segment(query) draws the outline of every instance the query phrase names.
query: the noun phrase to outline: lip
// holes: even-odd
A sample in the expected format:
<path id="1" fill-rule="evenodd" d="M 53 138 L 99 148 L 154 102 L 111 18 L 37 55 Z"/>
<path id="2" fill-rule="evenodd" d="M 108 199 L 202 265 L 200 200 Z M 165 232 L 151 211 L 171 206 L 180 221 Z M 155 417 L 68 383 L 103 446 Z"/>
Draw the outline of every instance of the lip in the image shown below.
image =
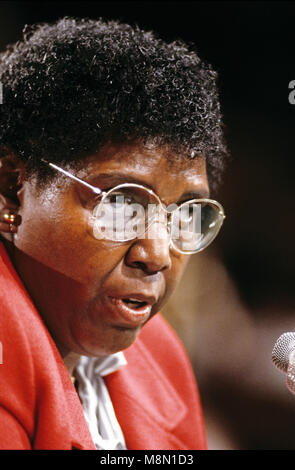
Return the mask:
<path id="1" fill-rule="evenodd" d="M 152 308 L 157 299 L 153 296 L 146 296 L 142 294 L 137 294 L 133 293 L 131 294 L 109 295 L 105 297 L 105 301 L 104 304 L 111 316 L 111 318 L 115 323 L 119 327 L 131 328 L 135 328 L 140 326 L 147 321 L 151 314 Z M 129 307 L 122 299 L 130 298 L 137 299 L 143 302 L 146 302 L 146 304 L 140 307 L 134 308 Z"/>

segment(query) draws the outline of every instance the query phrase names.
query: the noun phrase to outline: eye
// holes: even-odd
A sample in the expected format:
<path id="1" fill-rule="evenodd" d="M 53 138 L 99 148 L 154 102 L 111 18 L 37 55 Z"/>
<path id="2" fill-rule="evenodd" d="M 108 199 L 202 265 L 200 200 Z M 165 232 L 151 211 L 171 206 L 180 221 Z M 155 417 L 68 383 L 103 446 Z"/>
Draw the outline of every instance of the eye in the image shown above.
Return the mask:
<path id="1" fill-rule="evenodd" d="M 190 223 L 192 221 L 193 213 L 193 208 L 191 207 L 186 207 L 185 210 L 181 210 L 181 222 L 186 223 Z"/>
<path id="2" fill-rule="evenodd" d="M 130 205 L 135 203 L 136 202 L 134 197 L 125 193 L 119 192 L 114 192 L 110 194 L 105 200 L 106 203 L 110 203 L 114 205 L 117 204 L 123 204 Z"/>
<path id="3" fill-rule="evenodd" d="M 194 215 L 194 206 L 191 204 L 184 204 L 180 209 L 178 212 L 178 222 L 182 224 L 189 224 L 192 222 Z"/>

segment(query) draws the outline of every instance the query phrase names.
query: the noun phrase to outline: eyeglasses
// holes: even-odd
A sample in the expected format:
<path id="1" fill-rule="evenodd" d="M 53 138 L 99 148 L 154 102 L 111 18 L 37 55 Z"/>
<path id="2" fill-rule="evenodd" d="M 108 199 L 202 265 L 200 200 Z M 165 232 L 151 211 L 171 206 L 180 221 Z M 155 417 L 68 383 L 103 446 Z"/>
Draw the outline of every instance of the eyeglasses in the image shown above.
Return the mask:
<path id="1" fill-rule="evenodd" d="M 106 191 L 92 185 L 75 176 L 69 172 L 52 163 L 42 159 L 50 167 L 90 189 L 95 195 L 95 206 L 89 219 L 93 235 L 96 239 L 125 242 L 140 238 L 148 238 L 159 239 L 167 235 L 167 226 L 170 239 L 170 247 L 183 254 L 193 254 L 203 250 L 215 239 L 223 223 L 225 217 L 224 210 L 221 204 L 214 200 L 205 198 L 186 201 L 179 205 L 171 203 L 167 208 L 154 191 L 140 184 L 126 183 L 120 184 Z M 164 236 L 162 228 L 164 223 L 166 228 Z"/>

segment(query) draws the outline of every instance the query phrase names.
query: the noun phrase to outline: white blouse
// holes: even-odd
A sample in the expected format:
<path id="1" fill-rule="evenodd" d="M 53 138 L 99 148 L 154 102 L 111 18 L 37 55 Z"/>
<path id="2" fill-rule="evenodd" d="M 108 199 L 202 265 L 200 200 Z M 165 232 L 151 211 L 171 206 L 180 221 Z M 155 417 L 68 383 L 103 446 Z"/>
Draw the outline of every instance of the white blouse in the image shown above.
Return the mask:
<path id="1" fill-rule="evenodd" d="M 108 390 L 104 382 L 103 377 L 117 370 L 128 363 L 126 360 L 123 353 L 119 352 L 102 358 L 96 358 L 81 356 L 79 362 L 74 371 L 74 376 L 78 383 L 77 390 L 83 407 L 85 418 L 88 424 L 91 435 L 97 450 L 126 450 L 126 446 L 123 434 L 120 426 L 117 420 Z"/>

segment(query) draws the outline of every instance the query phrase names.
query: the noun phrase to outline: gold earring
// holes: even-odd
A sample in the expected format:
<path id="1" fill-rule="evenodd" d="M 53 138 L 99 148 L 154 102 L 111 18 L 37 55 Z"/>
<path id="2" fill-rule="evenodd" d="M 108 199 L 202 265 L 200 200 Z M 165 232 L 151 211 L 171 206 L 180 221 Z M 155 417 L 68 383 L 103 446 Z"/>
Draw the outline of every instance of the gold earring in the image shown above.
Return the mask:
<path id="1" fill-rule="evenodd" d="M 0 220 L 1 220 L 8 225 L 8 231 L 11 233 L 13 233 L 17 227 L 21 222 L 21 216 L 12 211 L 2 210 L 4 211 L 0 212 Z"/>
<path id="2" fill-rule="evenodd" d="M 9 225 L 14 224 L 15 224 L 16 216 L 16 214 L 12 213 L 4 213 L 3 216 L 3 218 L 5 222 L 11 224 Z"/>

